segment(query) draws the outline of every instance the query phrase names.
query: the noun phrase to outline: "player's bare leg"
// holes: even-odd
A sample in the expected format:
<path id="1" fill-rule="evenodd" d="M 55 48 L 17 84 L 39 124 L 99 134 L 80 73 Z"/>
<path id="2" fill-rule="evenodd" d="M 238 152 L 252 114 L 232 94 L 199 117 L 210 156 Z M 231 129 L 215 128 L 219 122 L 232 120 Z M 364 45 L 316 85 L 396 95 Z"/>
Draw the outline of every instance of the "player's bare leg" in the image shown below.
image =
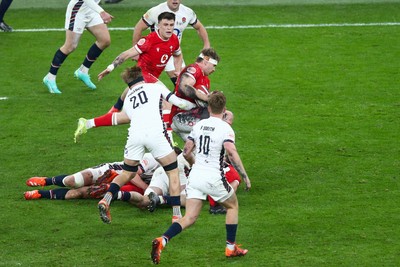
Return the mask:
<path id="1" fill-rule="evenodd" d="M 101 220 L 105 223 L 111 223 L 110 205 L 113 200 L 117 198 L 119 189 L 134 177 L 138 169 L 139 161 L 135 161 L 126 159 L 124 161 L 124 169 L 122 173 L 115 177 L 114 181 L 110 185 L 110 187 L 104 197 L 99 201 L 98 206 L 99 211 Z"/>
<path id="2" fill-rule="evenodd" d="M 90 79 L 90 75 L 88 73 L 91 66 L 106 48 L 110 45 L 111 41 L 110 35 L 106 25 L 104 24 L 100 24 L 87 28 L 90 33 L 96 38 L 96 42 L 92 45 L 88 51 L 86 56 L 81 66 L 74 72 L 74 76 L 78 79 L 84 82 L 84 84 L 93 90 L 96 89 L 96 85 L 92 83 Z"/>
<path id="3" fill-rule="evenodd" d="M 171 205 L 173 208 L 173 216 L 172 220 L 173 222 L 177 220 L 182 217 L 180 206 L 180 194 L 181 190 L 180 185 L 179 172 L 177 166 L 177 160 L 176 153 L 173 151 L 168 155 L 162 158 L 158 159 L 159 162 L 164 169 L 169 179 L 169 192 L 171 201 Z"/>

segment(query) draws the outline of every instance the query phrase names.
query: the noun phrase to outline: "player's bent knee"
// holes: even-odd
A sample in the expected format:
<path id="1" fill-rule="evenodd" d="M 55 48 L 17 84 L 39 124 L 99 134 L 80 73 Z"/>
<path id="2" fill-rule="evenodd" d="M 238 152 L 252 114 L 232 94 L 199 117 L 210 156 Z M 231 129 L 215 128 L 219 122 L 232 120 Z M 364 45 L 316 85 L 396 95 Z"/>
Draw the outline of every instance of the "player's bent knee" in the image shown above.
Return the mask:
<path id="1" fill-rule="evenodd" d="M 75 174 L 74 175 L 74 183 L 73 187 L 78 188 L 82 187 L 84 184 L 84 180 L 83 175 L 79 172 Z"/>
<path id="2" fill-rule="evenodd" d="M 128 172 L 136 173 L 138 170 L 138 165 L 134 166 L 126 164 L 125 162 L 122 167 L 123 169 L 124 170 Z"/>

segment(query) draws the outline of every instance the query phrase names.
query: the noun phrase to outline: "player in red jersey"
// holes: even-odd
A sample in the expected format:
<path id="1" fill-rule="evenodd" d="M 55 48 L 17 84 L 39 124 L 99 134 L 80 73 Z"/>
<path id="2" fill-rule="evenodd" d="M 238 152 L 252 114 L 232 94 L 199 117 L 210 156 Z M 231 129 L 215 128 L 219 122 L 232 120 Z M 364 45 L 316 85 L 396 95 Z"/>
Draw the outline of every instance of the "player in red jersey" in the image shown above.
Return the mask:
<path id="1" fill-rule="evenodd" d="M 210 88 L 210 81 L 208 76 L 215 71 L 216 66 L 221 59 L 213 48 L 209 48 L 207 49 L 203 49 L 194 64 L 189 65 L 183 69 L 178 78 L 176 87 L 175 88 L 175 94 L 182 98 L 195 103 L 195 99 L 199 98 L 201 100 L 207 102 L 208 95 L 204 94 L 200 94 L 201 96 L 196 95 L 195 97 L 189 93 L 188 87 L 195 88 L 205 87 L 209 92 Z M 173 130 L 185 141 L 193 126 L 200 120 L 209 117 L 209 114 L 206 107 L 201 107 L 185 112 L 174 105 L 171 110 L 170 123 Z"/>
<path id="2" fill-rule="evenodd" d="M 172 57 L 174 57 L 175 67 L 178 73 L 180 72 L 182 61 L 182 56 L 178 37 L 173 33 L 175 21 L 175 14 L 168 12 L 163 12 L 158 17 L 158 30 L 140 39 L 136 45 L 120 54 L 107 68 L 98 75 L 98 79 L 100 80 L 110 73 L 115 68 L 120 65 L 128 59 L 139 56 L 137 65 L 141 67 L 145 83 L 163 83 L 157 79 L 164 69 L 168 61 Z M 77 141 L 77 137 L 86 132 L 86 130 L 94 127 L 110 125 L 111 116 L 108 114 L 96 118 L 91 122 L 87 123 L 84 118 L 79 119 L 78 124 L 78 128 L 75 133 L 75 142 Z M 109 113 L 117 112 L 121 110 L 129 87 L 127 87 L 110 110 Z"/>
<path id="3" fill-rule="evenodd" d="M 173 34 L 175 19 L 175 14 L 168 12 L 163 12 L 158 17 L 158 30 L 142 38 L 131 48 L 123 52 L 103 71 L 98 76 L 99 80 L 110 73 L 114 68 L 120 65 L 128 59 L 133 58 L 139 55 L 138 64 L 141 68 L 144 74 L 150 74 L 158 78 L 164 69 L 167 62 L 171 56 L 173 56 L 180 60 L 178 70 L 180 70 L 180 66 L 182 62 L 182 56 L 179 43 L 177 36 Z"/>

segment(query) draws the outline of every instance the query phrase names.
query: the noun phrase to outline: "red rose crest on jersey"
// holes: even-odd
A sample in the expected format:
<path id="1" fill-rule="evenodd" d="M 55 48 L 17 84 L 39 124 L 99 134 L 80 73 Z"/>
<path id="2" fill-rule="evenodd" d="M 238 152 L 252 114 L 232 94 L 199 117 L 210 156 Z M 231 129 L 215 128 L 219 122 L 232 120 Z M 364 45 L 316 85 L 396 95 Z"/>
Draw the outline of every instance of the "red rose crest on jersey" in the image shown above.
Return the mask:
<path id="1" fill-rule="evenodd" d="M 183 23 L 187 22 L 186 21 L 186 17 L 183 17 L 182 20 Z"/>
<path id="2" fill-rule="evenodd" d="M 137 45 L 141 46 L 142 45 L 144 44 L 146 40 L 143 38 L 142 38 L 138 41 Z"/>

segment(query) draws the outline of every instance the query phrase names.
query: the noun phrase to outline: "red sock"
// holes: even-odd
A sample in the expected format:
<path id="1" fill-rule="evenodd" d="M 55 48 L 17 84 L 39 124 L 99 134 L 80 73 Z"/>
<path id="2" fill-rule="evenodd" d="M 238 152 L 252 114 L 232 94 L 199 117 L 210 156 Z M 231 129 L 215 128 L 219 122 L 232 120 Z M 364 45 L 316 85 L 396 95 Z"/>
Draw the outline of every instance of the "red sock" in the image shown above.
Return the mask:
<path id="1" fill-rule="evenodd" d="M 112 119 L 113 113 L 107 113 L 99 117 L 94 118 L 95 127 L 106 126 L 112 126 Z"/>
<path id="2" fill-rule="evenodd" d="M 112 107 L 108 112 L 109 113 L 119 112 L 120 110 L 116 108 L 113 106 Z"/>
<path id="3" fill-rule="evenodd" d="M 216 206 L 216 203 L 209 195 L 207 196 L 211 207 L 212 205 L 213 207 Z"/>

